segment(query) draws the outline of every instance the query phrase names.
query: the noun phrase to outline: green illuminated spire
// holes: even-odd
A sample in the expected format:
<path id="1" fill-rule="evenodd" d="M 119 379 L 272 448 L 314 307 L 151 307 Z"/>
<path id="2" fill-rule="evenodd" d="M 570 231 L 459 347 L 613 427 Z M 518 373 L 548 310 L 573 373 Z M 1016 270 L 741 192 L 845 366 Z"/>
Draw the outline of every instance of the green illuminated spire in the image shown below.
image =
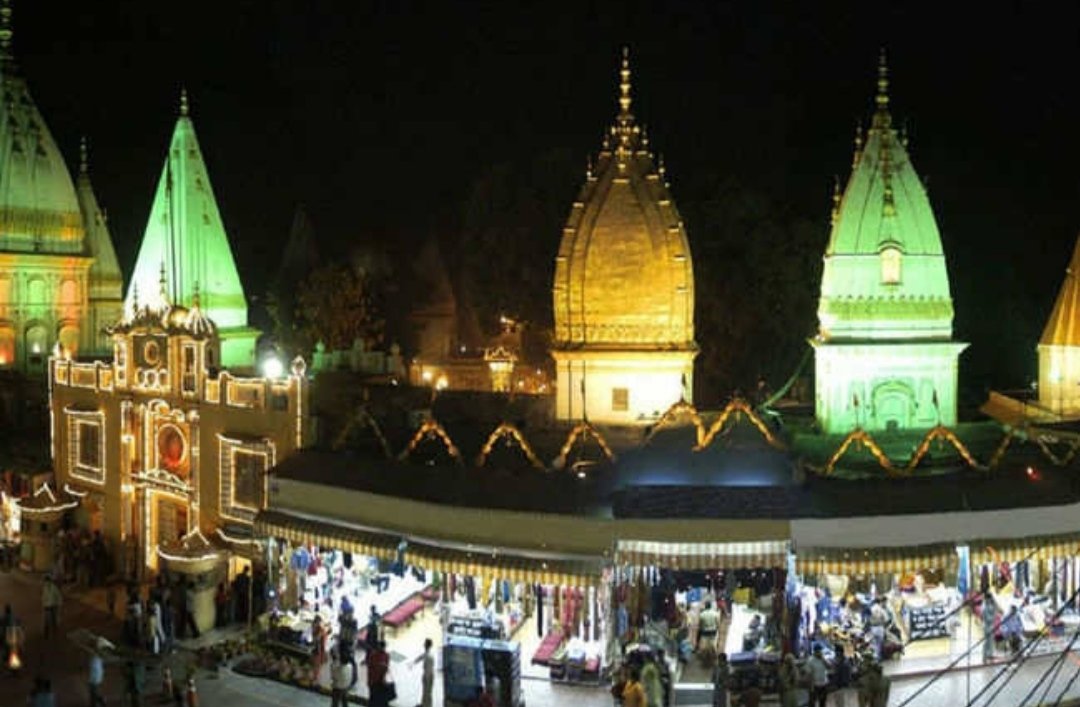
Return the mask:
<path id="1" fill-rule="evenodd" d="M 232 333 L 253 341 L 257 332 L 248 329 L 247 303 L 227 235 L 211 186 L 208 173 L 189 112 L 186 90 L 181 90 L 180 111 L 160 178 L 128 292 L 126 308 L 130 312 L 135 285 L 145 295 L 158 292 L 159 271 L 163 266 L 169 302 L 186 305 L 193 299 L 195 284 L 199 282 L 202 308 L 218 327 L 223 340 L 223 360 L 226 365 L 250 365 L 252 361 L 245 351 L 232 355 L 227 340 Z M 152 308 L 163 307 L 162 296 L 156 296 L 145 303 Z"/>
<path id="2" fill-rule="evenodd" d="M 104 212 L 99 205 L 91 181 L 89 171 L 89 154 L 87 141 L 84 136 L 80 143 L 79 173 L 76 182 L 76 191 L 86 233 L 86 248 L 93 261 L 89 271 L 88 285 L 89 303 L 91 319 L 89 328 L 92 338 L 92 351 L 98 353 L 111 351 L 111 342 L 104 332 L 105 327 L 113 325 L 122 318 L 123 283 L 122 275 Z"/>
<path id="3" fill-rule="evenodd" d="M 856 154 L 851 175 L 834 214 L 825 260 L 819 310 L 822 337 L 865 339 L 914 337 L 948 339 L 952 333 L 953 310 L 945 259 L 938 227 L 924 187 L 895 128 L 889 111 L 888 72 L 883 51 L 879 61 L 874 115 L 869 130 L 856 138 Z M 885 251 L 897 251 L 898 277 L 883 277 L 882 258 Z"/>
<path id="4" fill-rule="evenodd" d="M 842 193 L 834 193 L 830 235 L 825 255 L 818 312 L 820 329 L 813 342 L 816 349 L 816 406 L 819 423 L 829 433 L 846 433 L 852 429 L 915 428 L 955 424 L 958 356 L 966 345 L 952 340 L 953 305 L 940 234 L 926 191 L 909 158 L 906 138 L 895 129 L 890 111 L 889 73 L 884 50 L 878 62 L 874 112 L 868 131 L 857 130 L 852 173 Z"/>

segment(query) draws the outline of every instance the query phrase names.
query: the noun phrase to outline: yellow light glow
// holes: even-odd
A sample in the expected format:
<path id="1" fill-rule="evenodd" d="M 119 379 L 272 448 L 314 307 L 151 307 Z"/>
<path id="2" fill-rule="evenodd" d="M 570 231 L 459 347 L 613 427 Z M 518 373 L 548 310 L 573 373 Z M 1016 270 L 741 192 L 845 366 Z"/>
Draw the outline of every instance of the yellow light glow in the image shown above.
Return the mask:
<path id="1" fill-rule="evenodd" d="M 437 380 L 435 386 L 436 389 L 441 391 L 446 389 L 448 386 L 448 380 L 446 376 L 442 374 Z"/>

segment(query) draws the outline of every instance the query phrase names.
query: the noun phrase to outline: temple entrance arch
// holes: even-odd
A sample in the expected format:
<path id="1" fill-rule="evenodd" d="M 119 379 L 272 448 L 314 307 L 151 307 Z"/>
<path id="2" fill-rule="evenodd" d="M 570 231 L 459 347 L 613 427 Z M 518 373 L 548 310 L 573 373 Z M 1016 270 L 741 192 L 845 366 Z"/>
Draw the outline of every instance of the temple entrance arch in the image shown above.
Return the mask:
<path id="1" fill-rule="evenodd" d="M 917 407 L 914 391 L 908 384 L 898 381 L 891 381 L 875 386 L 872 394 L 874 414 L 878 429 L 905 429 L 913 426 Z"/>

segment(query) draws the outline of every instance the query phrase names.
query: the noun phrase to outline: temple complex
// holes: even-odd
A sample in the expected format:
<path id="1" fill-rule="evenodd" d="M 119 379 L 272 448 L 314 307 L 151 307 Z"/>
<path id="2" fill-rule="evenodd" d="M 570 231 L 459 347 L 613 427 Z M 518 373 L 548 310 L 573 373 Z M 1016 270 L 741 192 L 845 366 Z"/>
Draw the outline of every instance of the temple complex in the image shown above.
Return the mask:
<path id="1" fill-rule="evenodd" d="M 164 275 L 151 305 L 134 300 L 127 316 L 110 330 L 115 353 L 109 362 L 77 363 L 64 356 L 52 357 L 51 438 L 57 492 L 78 500 L 80 524 L 102 533 L 110 547 L 124 549 L 117 558 L 118 568 L 132 575 L 159 568 L 163 560 L 172 562 L 171 568 L 181 572 L 196 559 L 212 568 L 250 552 L 251 523 L 268 496 L 266 471 L 292 451 L 305 445 L 308 418 L 306 365 L 299 357 L 282 377 L 243 378 L 220 369 L 221 344 L 217 326 L 202 307 L 198 289 L 187 306 L 172 303 Z"/>
<path id="2" fill-rule="evenodd" d="M 552 353 L 557 369 L 556 418 L 563 420 L 587 419 L 614 424 L 638 424 L 658 418 L 672 403 L 692 397 L 693 362 L 698 349 L 694 340 L 694 286 L 691 253 L 684 225 L 669 191 L 662 160 L 655 162 L 645 131 L 631 112 L 631 71 L 625 50 L 620 71 L 618 115 L 604 140 L 595 165 L 590 164 L 583 187 L 572 205 L 556 260 L 553 294 L 555 333 Z"/>
<path id="3" fill-rule="evenodd" d="M 909 159 L 906 137 L 894 127 L 889 108 L 888 73 L 883 54 L 879 68 L 876 110 L 866 135 L 858 134 L 851 176 L 844 191 L 835 193 L 831 232 L 825 255 L 818 314 L 820 329 L 813 341 L 816 361 L 816 416 L 826 433 L 846 433 L 857 427 L 870 430 L 923 428 L 956 424 L 958 356 L 967 345 L 952 340 L 953 305 L 941 239 L 925 188 Z"/>
<path id="4" fill-rule="evenodd" d="M 58 344 L 69 356 L 105 354 L 111 346 L 102 328 L 120 314 L 121 275 L 104 215 L 99 207 L 89 179 L 85 143 L 76 184 L 15 63 L 12 48 L 12 10 L 7 2 L 0 9 L 0 212 L 0 368 L 11 368 L 33 375 L 44 375 L 48 353 Z"/>
<path id="5" fill-rule="evenodd" d="M 213 192 L 188 107 L 187 94 L 182 92 L 180 110 L 125 300 L 125 311 L 132 312 L 137 298 L 156 310 L 166 306 L 158 287 L 159 275 L 163 267 L 170 287 L 167 296 L 171 302 L 190 302 L 198 289 L 206 314 L 218 325 L 221 341 L 221 363 L 231 367 L 249 367 L 254 365 L 255 343 L 260 332 L 249 326 L 247 302 L 225 228 Z"/>

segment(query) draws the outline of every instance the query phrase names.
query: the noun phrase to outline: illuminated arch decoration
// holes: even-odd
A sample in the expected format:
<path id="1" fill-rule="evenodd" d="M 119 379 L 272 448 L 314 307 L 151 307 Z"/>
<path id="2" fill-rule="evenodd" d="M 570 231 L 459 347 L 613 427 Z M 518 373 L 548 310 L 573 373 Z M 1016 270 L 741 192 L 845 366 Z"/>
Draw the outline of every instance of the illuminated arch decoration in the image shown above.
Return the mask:
<path id="1" fill-rule="evenodd" d="M 577 441 L 584 445 L 590 438 L 594 439 L 609 462 L 616 462 L 616 456 L 599 431 L 587 422 L 581 422 L 572 429 L 558 455 L 551 465 L 556 469 L 564 469 L 569 455 Z"/>
<path id="2" fill-rule="evenodd" d="M 891 475 L 897 475 L 897 470 L 870 434 L 861 428 L 857 428 L 846 436 L 841 444 L 830 458 L 824 469 L 824 475 L 830 475 L 835 471 L 835 466 L 853 444 L 857 443 L 870 452 L 885 471 Z"/>
<path id="3" fill-rule="evenodd" d="M 719 416 L 712 424 L 693 451 L 701 451 L 707 448 L 724 428 L 727 420 L 734 414 L 738 420 L 744 414 L 758 430 L 769 444 L 777 448 L 783 448 L 783 444 L 776 437 L 768 427 L 747 403 L 739 398 L 735 398 L 724 408 Z"/>
<path id="4" fill-rule="evenodd" d="M 994 468 L 999 464 L 1013 440 L 1014 434 L 1006 433 L 992 455 L 988 463 L 987 468 L 990 469 Z"/>
<path id="5" fill-rule="evenodd" d="M 1080 441 L 1075 440 L 1065 443 L 1067 448 L 1065 452 L 1064 456 L 1059 457 L 1049 445 L 1053 442 L 1042 435 L 1035 437 L 1034 441 L 1044 455 L 1056 466 L 1066 466 L 1073 460 L 1080 449 Z"/>
<path id="6" fill-rule="evenodd" d="M 437 438 L 443 443 L 451 457 L 456 460 L 459 464 L 463 463 L 460 452 L 442 426 L 436 420 L 428 419 L 423 422 L 406 447 L 398 457 L 400 461 L 406 460 L 422 441 L 432 438 Z"/>
<path id="7" fill-rule="evenodd" d="M 695 407 L 684 399 L 681 399 L 669 407 L 652 427 L 645 440 L 645 444 L 649 443 L 661 428 L 673 424 L 683 418 L 689 417 L 696 430 L 696 447 L 702 447 L 706 434 L 703 420 Z"/>
<path id="8" fill-rule="evenodd" d="M 952 445 L 968 465 L 975 468 L 979 466 L 967 448 L 957 437 L 953 431 L 942 425 L 937 425 L 927 433 L 904 469 L 906 474 L 911 474 L 922 459 L 928 452 L 932 442 L 937 439 L 944 439 Z"/>
<path id="9" fill-rule="evenodd" d="M 335 440 L 332 447 L 336 451 L 341 450 L 344 446 L 349 434 L 356 428 L 368 427 L 372 430 L 381 448 L 387 459 L 392 459 L 393 455 L 390 446 L 377 422 L 367 409 L 361 407 L 349 421 Z"/>
<path id="10" fill-rule="evenodd" d="M 493 449 L 495 444 L 501 439 L 508 438 L 515 441 L 533 467 L 541 470 L 545 468 L 526 439 L 516 427 L 504 421 L 490 434 L 478 457 L 477 466 L 483 467 L 490 453 Z"/>

